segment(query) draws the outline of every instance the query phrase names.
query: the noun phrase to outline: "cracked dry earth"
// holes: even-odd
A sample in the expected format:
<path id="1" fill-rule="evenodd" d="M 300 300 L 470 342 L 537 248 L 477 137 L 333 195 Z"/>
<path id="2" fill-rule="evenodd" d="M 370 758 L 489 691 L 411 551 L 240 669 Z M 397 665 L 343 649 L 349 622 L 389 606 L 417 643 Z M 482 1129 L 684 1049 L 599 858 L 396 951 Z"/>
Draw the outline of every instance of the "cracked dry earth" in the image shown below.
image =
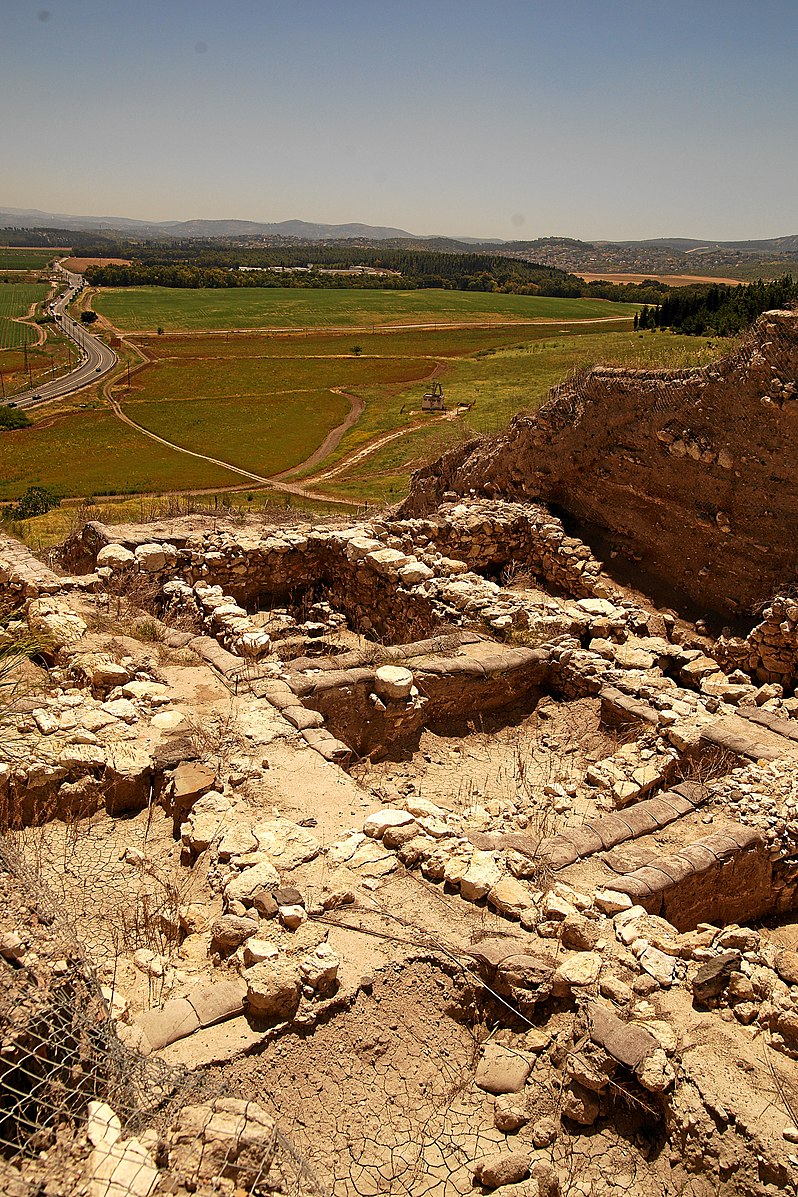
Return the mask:
<path id="1" fill-rule="evenodd" d="M 61 553 L 62 572 L 44 566 L 11 541 L 0 544 L 1 648 L 11 670 L 3 695 L 0 959 L 5 995 L 0 1003 L 0 1180 L 14 1197 L 242 1193 L 453 1195 L 474 1191 L 520 1197 L 578 1194 L 707 1195 L 797 1192 L 798 1171 L 798 955 L 796 948 L 798 706 L 790 683 L 746 673 L 720 640 L 608 579 L 594 556 L 543 507 L 476 500 L 444 504 L 433 518 L 323 528 L 171 522 L 141 527 L 87 526 Z"/>

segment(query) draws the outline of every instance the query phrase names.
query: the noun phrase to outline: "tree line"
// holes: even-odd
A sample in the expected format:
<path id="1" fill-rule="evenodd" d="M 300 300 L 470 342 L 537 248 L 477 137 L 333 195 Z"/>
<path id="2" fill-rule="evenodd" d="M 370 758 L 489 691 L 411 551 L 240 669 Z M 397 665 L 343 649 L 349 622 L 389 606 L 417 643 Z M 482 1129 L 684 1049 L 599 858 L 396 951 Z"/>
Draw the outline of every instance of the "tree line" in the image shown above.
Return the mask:
<path id="1" fill-rule="evenodd" d="M 522 294 L 566 298 L 600 298 L 616 301 L 656 303 L 669 288 L 658 282 L 622 285 L 585 281 L 558 268 L 490 254 L 451 253 L 398 246 L 311 243 L 298 246 L 251 248 L 194 245 L 190 254 L 176 245 L 138 248 L 129 265 L 88 266 L 85 278 L 92 286 L 123 287 L 148 285 L 183 288 L 281 287 L 410 290 L 427 288 Z M 318 268 L 344 270 L 355 265 L 396 272 L 390 275 L 339 275 L 324 273 Z"/>
<path id="2" fill-rule="evenodd" d="M 731 336 L 748 327 L 765 311 L 790 307 L 798 302 L 798 282 L 790 275 L 768 282 L 760 280 L 749 285 L 733 287 L 721 284 L 687 287 L 673 290 L 654 307 L 644 305 L 634 322 L 635 329 L 668 328 L 675 332 L 691 335 Z"/>

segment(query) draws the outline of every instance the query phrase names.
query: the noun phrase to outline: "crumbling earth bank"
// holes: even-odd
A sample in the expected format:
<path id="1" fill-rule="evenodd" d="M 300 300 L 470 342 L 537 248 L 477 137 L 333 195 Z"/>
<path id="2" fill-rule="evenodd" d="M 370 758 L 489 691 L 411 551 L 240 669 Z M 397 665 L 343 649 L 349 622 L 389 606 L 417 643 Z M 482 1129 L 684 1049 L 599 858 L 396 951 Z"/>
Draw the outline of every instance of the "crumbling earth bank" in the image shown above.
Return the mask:
<path id="1" fill-rule="evenodd" d="M 348 527 L 199 526 L 184 521 L 140 528 L 89 526 L 63 550 L 79 575 L 50 571 L 13 545 L 0 551 L 0 587 L 7 603 L 0 639 L 6 650 L 34 635 L 37 665 L 4 705 L 0 778 L 8 883 L 0 966 L 11 983 L 0 1077 L 3 1156 L 10 1190 L 114 1195 L 160 1192 L 535 1193 L 752 1194 L 795 1191 L 797 1175 L 798 959 L 795 934 L 798 742 L 792 656 L 778 678 L 756 661 L 609 579 L 597 557 L 541 503 L 474 499 L 445 503 L 422 519 L 386 518 Z M 68 1025 L 75 1047 L 67 1066 L 57 1049 Z M 66 1014 L 55 995 L 75 995 Z"/>
<path id="2" fill-rule="evenodd" d="M 402 514 L 421 515 L 433 511 L 448 492 L 550 501 L 608 541 L 611 550 L 708 610 L 728 614 L 753 613 L 798 572 L 794 535 L 798 506 L 793 465 L 798 449 L 798 318 L 794 312 L 766 312 L 738 351 L 711 366 L 676 372 L 597 368 L 560 387 L 534 417 L 518 415 L 504 432 L 454 449 L 438 462 L 416 474 Z"/>

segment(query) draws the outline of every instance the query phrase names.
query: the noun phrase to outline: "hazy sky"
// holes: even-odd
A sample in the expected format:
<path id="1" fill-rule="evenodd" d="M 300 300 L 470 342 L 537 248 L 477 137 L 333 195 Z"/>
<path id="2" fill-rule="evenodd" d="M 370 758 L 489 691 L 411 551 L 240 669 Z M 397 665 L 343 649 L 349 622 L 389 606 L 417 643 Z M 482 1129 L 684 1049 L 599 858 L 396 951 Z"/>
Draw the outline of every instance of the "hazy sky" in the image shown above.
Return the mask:
<path id="1" fill-rule="evenodd" d="M 417 233 L 530 238 L 549 235 L 615 239 L 676 235 L 728 239 L 798 233 L 798 0 L 291 0 L 0 0 L 0 205 L 147 219 L 229 218 L 365 223 L 397 226 Z"/>

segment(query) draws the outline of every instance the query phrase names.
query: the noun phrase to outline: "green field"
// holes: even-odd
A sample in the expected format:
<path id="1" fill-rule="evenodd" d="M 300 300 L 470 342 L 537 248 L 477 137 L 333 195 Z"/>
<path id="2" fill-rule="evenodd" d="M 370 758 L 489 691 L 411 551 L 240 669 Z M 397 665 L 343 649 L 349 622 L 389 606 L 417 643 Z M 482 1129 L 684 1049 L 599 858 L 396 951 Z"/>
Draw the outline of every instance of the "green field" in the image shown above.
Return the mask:
<path id="1" fill-rule="evenodd" d="M 405 493 L 410 473 L 463 438 L 500 429 L 515 412 L 535 409 L 551 387 L 577 369 L 603 362 L 643 367 L 697 365 L 714 359 L 726 345 L 665 333 L 613 332 L 613 325 L 568 324 L 366 334 L 356 337 L 363 352 L 354 357 L 352 333 L 146 338 L 141 344 L 152 361 L 132 372 L 130 390 L 125 372 L 116 382 L 115 399 L 130 418 L 166 439 L 268 477 L 305 462 L 350 409 L 349 394 L 363 401 L 363 414 L 321 465 L 303 471 L 309 479 L 337 467 L 334 477 L 310 484 L 315 491 L 358 502 L 396 500 Z M 0 435 L 0 498 L 15 497 L 31 484 L 48 485 L 65 495 L 175 491 L 241 485 L 240 476 L 162 446 L 119 422 L 109 410 L 71 411 L 54 419 L 45 409 L 35 413 L 35 427 Z M 443 384 L 448 406 L 472 404 L 453 419 L 421 415 L 420 402 L 433 372 Z M 349 458 L 375 440 L 399 431 L 402 435 L 356 461 Z"/>
<path id="2" fill-rule="evenodd" d="M 16 283 L 0 283 L 0 350 L 12 349 L 36 342 L 36 332 L 30 326 L 18 323 L 14 318 L 27 315 L 32 304 L 42 302 L 49 293 L 49 288 L 42 284 Z"/>
<path id="3" fill-rule="evenodd" d="M 122 331 L 189 331 L 233 329 L 339 327 L 364 328 L 373 325 L 506 321 L 567 320 L 607 318 L 631 319 L 638 305 L 612 303 L 604 300 L 556 298 L 439 290 L 391 291 L 350 289 L 237 288 L 233 289 L 183 289 L 152 287 L 104 289 L 93 298 L 94 309 Z"/>
<path id="4" fill-rule="evenodd" d="M 266 477 L 280 472 L 303 461 L 317 449 L 330 429 L 341 423 L 349 409 L 349 403 L 342 397 L 329 391 L 321 390 L 282 394 L 269 401 L 243 398 L 139 402 L 124 406 L 127 415 L 147 429 L 188 449 L 213 456 Z"/>
<path id="5" fill-rule="evenodd" d="M 402 383 L 425 378 L 434 367 L 434 360 L 403 355 L 372 357 L 325 355 L 298 356 L 303 346 L 297 346 L 296 356 L 281 355 L 273 358 L 267 351 L 258 357 L 250 355 L 238 358 L 215 357 L 212 345 L 193 341 L 199 355 L 189 358 L 161 359 L 137 373 L 132 380 L 131 399 L 175 399 L 259 397 L 266 401 L 276 396 L 305 390 L 312 391 L 330 387 L 356 387 L 370 383 Z"/>
<path id="6" fill-rule="evenodd" d="M 0 433 L 0 499 L 16 498 L 30 486 L 39 485 L 50 488 L 62 496 L 127 493 L 238 485 L 243 479 L 231 472 L 161 446 L 118 421 L 109 411 L 70 413 L 50 423 L 48 417 L 28 429 Z"/>
<path id="7" fill-rule="evenodd" d="M 63 251 L 57 251 L 53 249 L 28 248 L 24 247 L 18 248 L 0 246 L 0 270 L 30 270 L 43 269 Z"/>
<path id="8" fill-rule="evenodd" d="M 454 420 L 439 421 L 429 417 L 426 426 L 408 432 L 319 484 L 324 493 L 357 501 L 393 502 L 406 493 L 411 471 L 435 459 L 459 441 L 481 434 L 496 434 L 518 411 L 535 411 L 553 386 L 565 380 L 572 371 L 602 363 L 640 368 L 684 368 L 714 361 L 727 346 L 701 338 L 670 334 L 598 333 L 585 331 L 585 336 L 555 335 L 509 347 L 488 350 L 451 362 L 441 377 L 448 403 L 474 403 L 473 407 Z M 420 423 L 416 403 L 407 411 L 412 390 L 381 396 L 377 387 L 367 393 L 364 415 L 320 468 L 322 472 L 384 434 Z"/>

